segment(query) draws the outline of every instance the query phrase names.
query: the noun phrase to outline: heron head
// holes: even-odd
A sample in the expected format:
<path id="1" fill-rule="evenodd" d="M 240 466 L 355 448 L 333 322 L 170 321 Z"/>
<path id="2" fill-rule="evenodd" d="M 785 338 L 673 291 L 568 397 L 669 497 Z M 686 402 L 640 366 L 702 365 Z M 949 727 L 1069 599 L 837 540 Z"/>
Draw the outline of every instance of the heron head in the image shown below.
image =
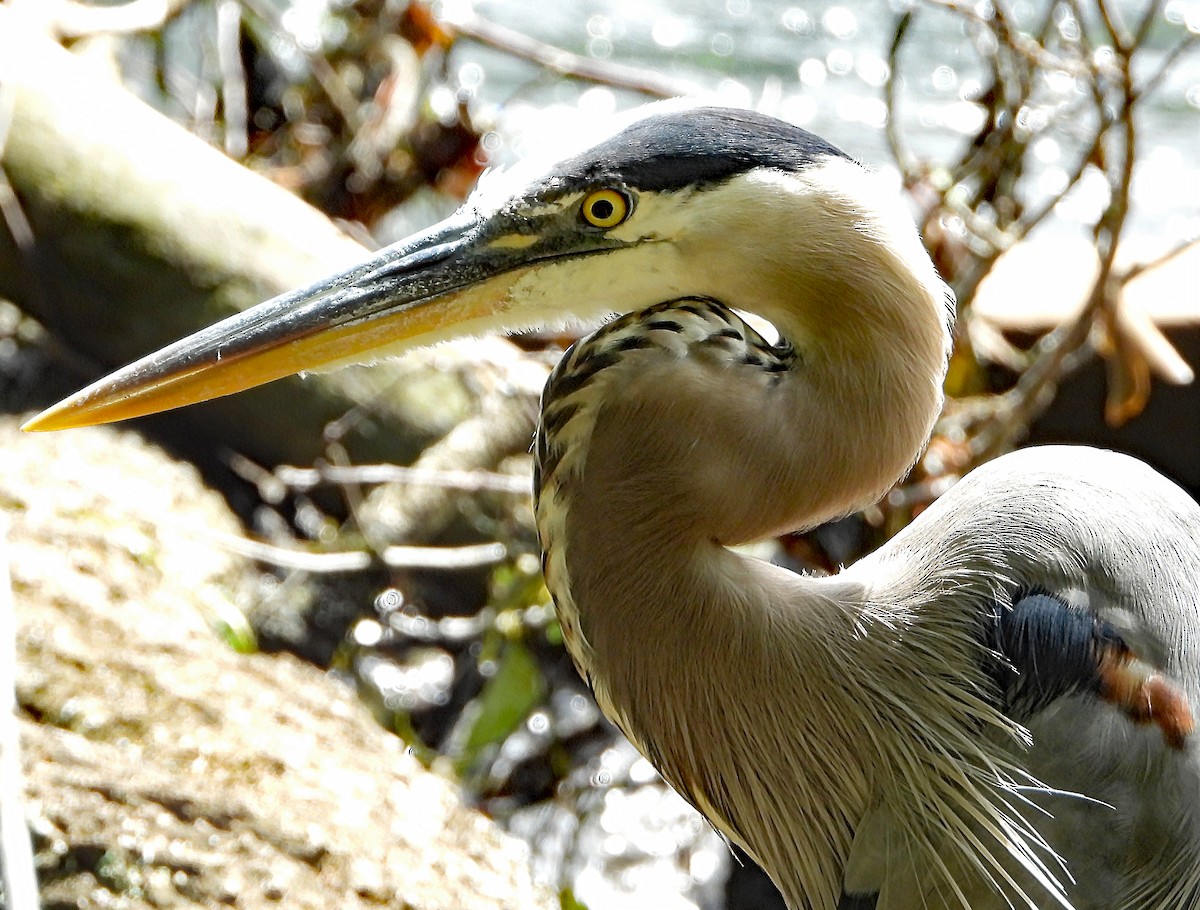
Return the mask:
<path id="1" fill-rule="evenodd" d="M 613 136 L 532 176 L 525 169 L 486 178 L 465 205 L 443 222 L 387 248 L 341 274 L 293 291 L 209 327 L 115 372 L 29 421 L 26 430 L 54 430 L 139 416 L 232 393 L 298 372 L 365 360 L 458 336 L 551 325 L 627 311 L 684 296 L 705 296 L 767 317 L 795 342 L 820 344 L 831 328 L 860 310 L 883 331 L 904 333 L 906 323 L 920 326 L 915 336 L 943 359 L 947 340 L 945 292 L 894 192 L 832 145 L 799 127 L 753 112 L 713 108 L 651 110 Z M 849 324 L 845 338 L 861 338 L 865 329 Z"/>

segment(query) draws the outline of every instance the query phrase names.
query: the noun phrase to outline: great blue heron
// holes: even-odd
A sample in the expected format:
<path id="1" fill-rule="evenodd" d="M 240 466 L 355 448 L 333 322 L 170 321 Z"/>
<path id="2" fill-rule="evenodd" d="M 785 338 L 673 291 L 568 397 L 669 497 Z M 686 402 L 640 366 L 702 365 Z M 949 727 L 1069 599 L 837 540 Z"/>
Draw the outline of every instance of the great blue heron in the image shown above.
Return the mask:
<path id="1" fill-rule="evenodd" d="M 658 109 L 612 137 L 509 190 L 491 180 L 450 219 L 333 278 L 282 296 L 185 339 L 102 380 L 27 424 L 39 431 L 116 420 L 237 391 L 293 372 L 459 335 L 624 312 L 567 352 L 547 384 L 537 439 L 536 512 L 546 574 L 570 652 L 604 710 L 682 795 L 763 865 L 793 908 L 998 908 L 1010 906 L 1158 910 L 1200 907 L 1200 777 L 1190 704 L 1200 697 L 1200 508 L 1178 488 L 1134 459 L 1086 448 L 1039 448 L 1005 456 L 969 475 L 883 548 L 833 577 L 801 576 L 731 550 L 729 546 L 813 525 L 873 502 L 913 465 L 940 410 L 953 304 L 889 183 L 801 128 L 745 111 Z M 780 332 L 777 344 L 764 339 L 735 313 L 765 316 Z"/>

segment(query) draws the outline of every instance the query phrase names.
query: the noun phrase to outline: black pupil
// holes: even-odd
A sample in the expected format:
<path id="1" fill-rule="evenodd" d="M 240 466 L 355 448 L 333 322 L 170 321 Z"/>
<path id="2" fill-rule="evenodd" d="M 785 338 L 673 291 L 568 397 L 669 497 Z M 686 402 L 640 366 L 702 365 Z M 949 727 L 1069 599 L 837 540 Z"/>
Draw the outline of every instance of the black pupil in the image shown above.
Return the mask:
<path id="1" fill-rule="evenodd" d="M 614 213 L 615 209 L 613 204 L 610 200 L 604 199 L 593 201 L 591 208 L 591 212 L 594 218 L 598 220 L 608 220 Z"/>

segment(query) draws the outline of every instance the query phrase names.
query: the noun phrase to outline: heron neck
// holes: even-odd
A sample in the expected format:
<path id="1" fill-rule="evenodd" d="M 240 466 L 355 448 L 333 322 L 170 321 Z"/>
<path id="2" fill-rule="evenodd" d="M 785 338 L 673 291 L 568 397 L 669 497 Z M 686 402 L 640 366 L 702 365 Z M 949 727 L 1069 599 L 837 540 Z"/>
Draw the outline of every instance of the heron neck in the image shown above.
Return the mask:
<path id="1" fill-rule="evenodd" d="M 570 606 L 578 612 L 586 639 L 587 673 L 602 708 L 677 789 L 768 869 L 791 870 L 792 880 L 778 882 L 795 906 L 835 906 L 850 833 L 868 806 L 874 768 L 881 766 L 879 745 L 870 736 L 872 699 L 863 697 L 864 682 L 853 677 L 854 668 L 874 664 L 859 659 L 861 595 L 852 583 L 800 576 L 709 542 L 673 545 L 645 528 L 604 520 L 570 536 L 567 562 L 571 575 Z M 570 550 L 624 554 L 601 571 L 591 566 L 589 558 L 571 559 Z M 755 844 L 746 844 L 745 833 L 755 832 Z"/>
<path id="2" fill-rule="evenodd" d="M 681 304 L 621 318 L 566 357 L 547 389 L 538 452 L 542 475 L 538 512 L 548 586 L 554 595 L 568 647 L 604 710 L 673 783 L 741 842 L 739 817 L 782 818 L 764 800 L 794 805 L 805 821 L 802 845 L 793 829 L 759 841 L 759 849 L 779 849 L 780 856 L 759 856 L 777 870 L 810 864 L 797 880 L 830 892 L 824 904 L 832 907 L 847 833 L 864 810 L 870 768 L 883 766 L 867 713 L 874 701 L 861 695 L 869 681 L 853 678 L 854 668 L 878 665 L 852 650 L 878 643 L 861 635 L 864 596 L 850 579 L 817 579 L 797 575 L 729 550 L 726 546 L 811 524 L 846 512 L 877 497 L 906 469 L 919 449 L 940 404 L 941 347 L 930 344 L 917 368 L 887 349 L 882 332 L 871 336 L 878 348 L 863 369 L 832 344 L 783 363 L 744 331 L 731 349 L 718 343 L 740 324 L 726 309 Z M 763 754 L 796 757 L 778 780 L 744 781 Z M 763 725 L 763 704 L 786 700 L 788 728 Z"/>
<path id="3" fill-rule="evenodd" d="M 767 689 L 745 694 L 780 673 L 779 685 L 797 673 L 811 684 L 814 699 L 826 702 L 812 711 L 823 712 L 845 687 L 824 684 L 820 679 L 846 676 L 847 647 L 861 630 L 864 590 L 852 581 L 801 575 L 708 541 L 677 541 L 674 545 L 630 525 L 596 521 L 583 528 L 571 521 L 567 557 L 572 587 L 565 593 L 578 613 L 591 651 L 593 683 L 607 690 L 630 718 L 643 712 L 675 713 L 672 696 L 701 699 L 707 708 L 735 709 L 743 692 L 748 702 L 770 700 Z M 680 720 L 640 717 L 634 725 L 639 731 L 667 729 Z M 600 568 L 592 556 L 619 550 L 622 555 Z"/>

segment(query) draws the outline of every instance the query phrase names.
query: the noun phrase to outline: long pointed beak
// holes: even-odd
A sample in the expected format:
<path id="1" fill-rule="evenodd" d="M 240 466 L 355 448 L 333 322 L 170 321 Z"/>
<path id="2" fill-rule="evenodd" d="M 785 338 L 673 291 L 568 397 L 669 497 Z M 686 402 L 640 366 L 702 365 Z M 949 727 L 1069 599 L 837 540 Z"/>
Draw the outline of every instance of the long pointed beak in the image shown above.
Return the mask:
<path id="1" fill-rule="evenodd" d="M 110 422 L 149 414 L 233 393 L 299 372 L 361 359 L 367 352 L 398 347 L 415 338 L 426 344 L 445 337 L 483 330 L 495 324 L 513 284 L 533 267 L 522 242 L 491 243 L 482 238 L 479 222 L 468 212 L 459 212 L 444 222 L 391 247 L 346 272 L 280 296 L 220 322 L 116 371 L 26 422 L 26 431 L 50 431 Z"/>

